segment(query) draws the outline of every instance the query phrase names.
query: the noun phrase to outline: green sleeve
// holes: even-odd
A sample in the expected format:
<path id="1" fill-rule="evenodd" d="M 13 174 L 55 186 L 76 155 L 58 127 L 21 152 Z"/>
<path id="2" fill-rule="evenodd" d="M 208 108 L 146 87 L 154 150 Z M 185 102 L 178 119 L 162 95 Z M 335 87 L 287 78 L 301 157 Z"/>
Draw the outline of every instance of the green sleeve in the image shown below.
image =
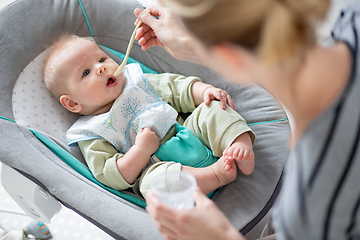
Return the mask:
<path id="1" fill-rule="evenodd" d="M 164 73 L 162 74 L 145 74 L 145 76 L 150 85 L 153 89 L 162 99 L 162 101 L 166 102 L 174 108 L 177 112 L 181 112 L 185 113 L 192 112 L 196 107 L 192 97 L 191 90 L 191 85 L 197 81 L 201 81 L 198 77 L 186 77 L 181 75 L 168 73 Z"/>
<path id="2" fill-rule="evenodd" d="M 81 151 L 90 170 L 96 179 L 107 186 L 112 188 L 116 190 L 123 190 L 133 186 L 133 185 L 127 183 L 122 176 L 118 170 L 116 162 L 118 158 L 122 157 L 125 154 L 118 153 L 114 147 L 104 139 L 91 139 L 93 140 L 80 141 L 78 144 Z"/>

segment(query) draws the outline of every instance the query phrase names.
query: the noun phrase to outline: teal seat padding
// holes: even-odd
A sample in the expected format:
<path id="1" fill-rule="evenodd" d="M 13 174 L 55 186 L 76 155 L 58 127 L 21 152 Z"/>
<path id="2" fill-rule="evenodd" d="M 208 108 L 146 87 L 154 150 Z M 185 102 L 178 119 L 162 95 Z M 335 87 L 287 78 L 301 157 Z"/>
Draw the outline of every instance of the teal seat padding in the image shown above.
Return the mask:
<path id="1" fill-rule="evenodd" d="M 158 158 L 163 161 L 171 161 L 180 163 L 184 165 L 198 168 L 210 166 L 219 159 L 213 155 L 210 149 L 203 145 L 202 142 L 191 133 L 190 130 L 183 126 L 178 123 L 175 123 L 175 126 L 177 133 L 176 135 L 159 147 L 155 154 Z"/>
<path id="2" fill-rule="evenodd" d="M 103 184 L 96 179 L 88 168 L 65 150 L 43 135 L 37 131 L 32 129 L 28 129 L 40 140 L 54 153 L 66 163 L 76 171 L 94 183 L 109 191 L 118 196 L 133 203 L 145 208 L 147 204 L 143 200 L 137 197 L 127 193 L 112 189 Z"/>

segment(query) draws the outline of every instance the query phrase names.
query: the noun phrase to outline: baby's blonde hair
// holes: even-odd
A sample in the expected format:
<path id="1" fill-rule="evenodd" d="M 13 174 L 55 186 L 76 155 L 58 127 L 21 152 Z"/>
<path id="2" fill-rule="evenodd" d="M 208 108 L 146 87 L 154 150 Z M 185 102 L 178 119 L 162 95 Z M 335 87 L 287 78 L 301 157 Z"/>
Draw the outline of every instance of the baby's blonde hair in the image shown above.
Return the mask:
<path id="1" fill-rule="evenodd" d="M 329 0 L 197 0 L 200 1 L 209 1 L 214 2 L 213 7 L 208 11 L 204 13 L 200 11 L 200 16 L 190 17 L 184 15 L 183 20 L 184 25 L 204 42 L 210 45 L 223 42 L 229 42 L 237 44 L 259 53 L 259 55 L 264 63 L 281 63 L 299 54 L 306 48 L 312 45 L 316 42 L 315 29 L 316 22 L 323 19 L 326 15 L 329 5 Z M 165 0 L 164 3 L 177 1 L 178 5 L 181 0 Z M 181 16 L 181 12 L 176 12 Z"/>
<path id="2" fill-rule="evenodd" d="M 57 58 L 62 51 L 66 43 L 70 42 L 71 41 L 79 39 L 79 37 L 75 35 L 64 34 L 52 44 L 49 54 L 45 62 L 43 69 L 43 73 L 45 85 L 46 87 L 51 93 L 55 98 L 59 99 L 61 95 L 63 95 L 66 91 L 66 85 L 60 75 L 55 66 L 55 64 L 57 60 Z"/>

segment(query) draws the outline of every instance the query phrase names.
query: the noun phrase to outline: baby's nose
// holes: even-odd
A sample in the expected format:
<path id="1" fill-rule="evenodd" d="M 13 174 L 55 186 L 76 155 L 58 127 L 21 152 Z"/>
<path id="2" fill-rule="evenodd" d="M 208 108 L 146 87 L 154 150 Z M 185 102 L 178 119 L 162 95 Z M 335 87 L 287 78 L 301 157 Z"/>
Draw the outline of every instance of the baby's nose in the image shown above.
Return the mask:
<path id="1" fill-rule="evenodd" d="M 98 69 L 97 73 L 100 74 L 101 74 L 107 71 L 107 67 L 103 65 L 101 65 Z"/>

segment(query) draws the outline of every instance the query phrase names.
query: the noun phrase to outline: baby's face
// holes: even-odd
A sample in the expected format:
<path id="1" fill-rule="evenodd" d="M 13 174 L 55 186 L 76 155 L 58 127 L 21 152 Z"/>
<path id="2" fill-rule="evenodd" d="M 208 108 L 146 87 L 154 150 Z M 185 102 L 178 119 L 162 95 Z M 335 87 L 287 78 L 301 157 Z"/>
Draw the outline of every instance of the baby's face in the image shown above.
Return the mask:
<path id="1" fill-rule="evenodd" d="M 62 57 L 59 69 L 61 75 L 64 76 L 65 82 L 70 95 L 74 101 L 82 105 L 82 110 L 80 113 L 84 115 L 96 115 L 108 111 L 111 107 L 114 101 L 122 92 L 125 82 L 125 77 L 122 73 L 116 77 L 113 75 L 118 67 L 118 64 L 110 58 L 94 43 L 88 40 L 82 39 L 77 39 L 68 43 Z"/>

